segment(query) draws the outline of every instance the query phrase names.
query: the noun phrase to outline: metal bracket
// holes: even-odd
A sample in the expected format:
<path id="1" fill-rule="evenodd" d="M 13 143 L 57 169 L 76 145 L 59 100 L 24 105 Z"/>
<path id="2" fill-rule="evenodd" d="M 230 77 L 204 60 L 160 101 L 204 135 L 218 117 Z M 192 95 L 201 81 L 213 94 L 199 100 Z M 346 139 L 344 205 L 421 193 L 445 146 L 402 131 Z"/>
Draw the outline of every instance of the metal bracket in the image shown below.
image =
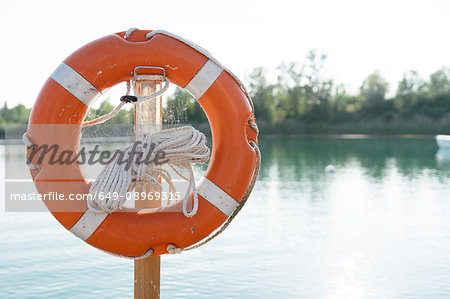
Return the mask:
<path id="1" fill-rule="evenodd" d="M 165 79 L 166 75 L 166 73 L 165 69 L 161 67 L 149 66 L 136 66 L 133 71 L 133 78 L 137 76 L 137 71 L 140 69 L 153 69 L 162 71 L 162 75 Z"/>

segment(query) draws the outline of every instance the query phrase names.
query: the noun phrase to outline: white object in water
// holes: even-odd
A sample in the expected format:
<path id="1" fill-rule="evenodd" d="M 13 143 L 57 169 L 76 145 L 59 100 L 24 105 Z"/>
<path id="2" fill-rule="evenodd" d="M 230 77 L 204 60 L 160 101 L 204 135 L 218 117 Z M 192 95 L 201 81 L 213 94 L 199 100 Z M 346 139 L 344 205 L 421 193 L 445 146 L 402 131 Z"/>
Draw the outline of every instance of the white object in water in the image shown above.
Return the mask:
<path id="1" fill-rule="evenodd" d="M 450 135 L 437 135 L 436 134 L 435 139 L 437 143 L 440 148 L 450 148 Z"/>
<path id="2" fill-rule="evenodd" d="M 325 168 L 325 172 L 328 173 L 334 173 L 336 169 L 334 165 L 327 165 Z"/>
<path id="3" fill-rule="evenodd" d="M 447 148 L 439 148 L 439 150 L 437 152 L 435 158 L 436 156 L 437 165 L 440 167 L 448 167 L 450 164 L 450 147 L 445 147 Z"/>

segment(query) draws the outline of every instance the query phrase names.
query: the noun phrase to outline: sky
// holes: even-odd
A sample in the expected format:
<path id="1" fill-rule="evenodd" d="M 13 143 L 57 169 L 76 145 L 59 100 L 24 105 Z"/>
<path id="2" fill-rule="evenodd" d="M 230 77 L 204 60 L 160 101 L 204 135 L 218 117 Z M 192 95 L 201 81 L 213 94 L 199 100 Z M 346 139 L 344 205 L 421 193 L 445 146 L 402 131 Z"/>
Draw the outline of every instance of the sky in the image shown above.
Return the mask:
<path id="1" fill-rule="evenodd" d="M 22 103 L 28 107 L 32 106 L 42 85 L 61 61 L 86 43 L 109 34 L 126 30 L 131 27 L 166 30 L 193 41 L 207 50 L 245 82 L 252 70 L 259 65 L 267 68 L 269 78 L 276 78 L 276 65 L 294 61 L 304 62 L 307 52 L 313 48 L 329 55 L 325 66 L 328 76 L 341 83 L 351 92 L 356 92 L 366 76 L 378 69 L 391 85 L 391 94 L 405 71 L 415 69 L 425 78 L 444 65 L 450 66 L 450 17 L 450 1 L 409 1 L 391 0 L 363 1 L 359 0 L 259 1 L 145 1 L 141 0 L 115 1 L 62 1 L 41 0 L 37 1 L 3 1 L 0 10 L 0 27 L 4 31 L 0 48 L 0 106 L 6 101 L 9 107 Z"/>

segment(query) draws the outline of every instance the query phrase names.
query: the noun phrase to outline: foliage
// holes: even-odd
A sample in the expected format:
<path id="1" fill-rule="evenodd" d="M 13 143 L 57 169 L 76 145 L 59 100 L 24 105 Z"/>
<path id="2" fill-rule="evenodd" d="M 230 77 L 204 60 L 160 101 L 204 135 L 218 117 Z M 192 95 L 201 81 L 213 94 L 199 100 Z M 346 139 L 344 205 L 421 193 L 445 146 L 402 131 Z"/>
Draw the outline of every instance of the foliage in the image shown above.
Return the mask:
<path id="1" fill-rule="evenodd" d="M 312 50 L 308 55 L 305 63 L 300 66 L 296 63 L 283 64 L 278 67 L 278 82 L 271 84 L 267 82 L 266 71 L 262 68 L 257 68 L 249 77 L 250 93 L 255 104 L 256 116 L 258 121 L 262 125 L 262 132 L 271 133 L 386 133 L 450 133 L 450 68 L 443 67 L 430 75 L 428 81 L 424 80 L 417 72 L 412 70 L 405 72 L 397 87 L 395 95 L 388 97 L 389 85 L 378 70 L 371 74 L 362 83 L 358 94 L 354 95 L 348 94 L 343 87 L 324 75 L 324 63 L 327 56 Z"/>
<path id="2" fill-rule="evenodd" d="M 173 95 L 169 96 L 167 100 L 166 106 L 163 110 L 163 119 L 166 124 L 176 124 L 194 122 L 206 122 L 207 119 L 203 111 L 200 106 L 195 100 L 192 95 L 182 89 L 177 87 Z"/>
<path id="3" fill-rule="evenodd" d="M 24 105 L 20 104 L 12 108 L 8 108 L 7 104 L 6 102 L 2 108 L 0 108 L 0 125 L 11 124 L 27 124 L 31 109 L 27 109 Z"/>
<path id="4" fill-rule="evenodd" d="M 324 65 L 328 56 L 313 50 L 308 53 L 305 64 L 294 63 L 281 64 L 277 69 L 277 78 L 275 82 L 269 82 L 267 71 L 264 67 L 254 68 L 246 82 L 255 107 L 255 113 L 262 132 L 271 133 L 436 133 L 450 133 L 450 68 L 443 67 L 435 72 L 426 81 L 414 70 L 406 71 L 397 86 L 394 95 L 389 96 L 389 85 L 378 70 L 369 75 L 362 83 L 358 94 L 348 94 L 343 87 L 326 76 Z M 173 95 L 168 97 L 166 107 L 163 111 L 165 123 L 172 124 L 185 123 L 204 124 L 208 121 L 198 102 L 186 91 L 177 87 Z M 30 111 L 21 104 L 9 109 L 6 104 L 0 110 L 0 125 L 15 123 L 27 123 Z M 122 109 L 109 123 L 133 123 L 133 109 Z M 95 110 L 91 110 L 87 117 L 89 119 L 112 111 L 113 106 L 106 100 Z"/>

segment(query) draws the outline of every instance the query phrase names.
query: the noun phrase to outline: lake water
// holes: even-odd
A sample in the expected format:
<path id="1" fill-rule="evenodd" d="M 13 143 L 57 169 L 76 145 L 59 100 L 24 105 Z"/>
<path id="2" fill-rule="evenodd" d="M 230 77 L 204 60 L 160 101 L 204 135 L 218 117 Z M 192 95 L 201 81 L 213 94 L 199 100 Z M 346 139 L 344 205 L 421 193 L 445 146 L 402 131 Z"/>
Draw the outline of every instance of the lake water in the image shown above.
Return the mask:
<path id="1" fill-rule="evenodd" d="M 199 249 L 179 255 L 162 256 L 161 297 L 166 298 L 213 298 L 217 297 L 266 298 L 450 298 L 450 155 L 438 150 L 432 138 L 410 139 L 384 138 L 362 139 L 314 138 L 261 138 L 260 145 L 263 156 L 262 168 L 257 185 L 248 203 L 229 228 L 215 240 Z M 101 252 L 84 243 L 60 226 L 49 213 L 0 213 L 0 297 L 51 297 L 68 298 L 133 297 L 133 263 Z M 22 156 L 13 156 L 9 164 L 25 170 Z M 335 173 L 325 173 L 324 168 L 330 164 L 335 166 Z M 0 171 L 3 182 L 5 165 L 2 161 Z M 5 156 L 5 146 L 0 146 L 1 156 Z"/>

